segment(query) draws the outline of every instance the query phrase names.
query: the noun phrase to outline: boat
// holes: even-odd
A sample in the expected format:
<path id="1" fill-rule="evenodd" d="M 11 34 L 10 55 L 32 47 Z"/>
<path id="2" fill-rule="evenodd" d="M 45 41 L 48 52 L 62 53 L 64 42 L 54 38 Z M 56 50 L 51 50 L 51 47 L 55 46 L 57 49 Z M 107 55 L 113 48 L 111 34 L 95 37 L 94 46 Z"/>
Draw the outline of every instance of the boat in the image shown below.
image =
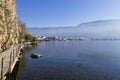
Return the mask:
<path id="1" fill-rule="evenodd" d="M 43 56 L 39 54 L 31 54 L 31 58 L 38 58 Z"/>

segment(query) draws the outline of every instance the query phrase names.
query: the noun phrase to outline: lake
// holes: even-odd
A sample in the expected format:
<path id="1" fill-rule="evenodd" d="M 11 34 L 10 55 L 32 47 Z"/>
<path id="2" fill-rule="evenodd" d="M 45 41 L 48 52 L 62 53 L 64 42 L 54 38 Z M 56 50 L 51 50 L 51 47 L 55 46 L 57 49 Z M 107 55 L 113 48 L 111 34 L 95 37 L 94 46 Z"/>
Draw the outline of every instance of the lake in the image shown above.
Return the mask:
<path id="1" fill-rule="evenodd" d="M 46 42 L 42 42 L 35 46 L 31 47 L 27 47 L 23 54 L 23 56 L 21 60 L 20 65 L 18 80 L 120 80 L 120 41 L 47 41 Z M 30 57 L 32 53 L 38 53 L 43 55 L 43 57 L 37 59 L 33 59 Z"/>

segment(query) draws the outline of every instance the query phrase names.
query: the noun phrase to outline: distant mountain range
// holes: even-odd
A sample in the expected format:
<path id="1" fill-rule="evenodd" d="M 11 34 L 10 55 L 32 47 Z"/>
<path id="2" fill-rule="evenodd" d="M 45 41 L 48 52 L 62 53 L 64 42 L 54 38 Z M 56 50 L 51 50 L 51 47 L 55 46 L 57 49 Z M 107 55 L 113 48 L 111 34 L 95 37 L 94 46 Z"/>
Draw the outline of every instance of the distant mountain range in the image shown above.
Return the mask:
<path id="1" fill-rule="evenodd" d="M 120 20 L 116 19 L 117 20 L 113 19 L 108 19 L 110 20 L 101 20 L 89 22 L 82 23 L 75 26 L 66 26 L 68 27 L 64 26 L 66 27 L 61 26 L 63 27 L 43 28 L 29 28 L 27 29 L 29 33 L 33 34 L 34 35 L 41 36 L 39 35 L 46 36 L 71 36 L 76 37 L 80 36 L 89 37 L 98 37 L 103 38 L 101 37 L 110 38 L 108 37 L 113 38 L 120 38 Z"/>
<path id="2" fill-rule="evenodd" d="M 98 27 L 109 26 L 109 27 L 113 25 L 114 26 L 116 26 L 120 25 L 120 19 L 111 19 L 107 20 L 100 20 L 89 22 L 82 23 L 76 26 L 77 27 Z"/>

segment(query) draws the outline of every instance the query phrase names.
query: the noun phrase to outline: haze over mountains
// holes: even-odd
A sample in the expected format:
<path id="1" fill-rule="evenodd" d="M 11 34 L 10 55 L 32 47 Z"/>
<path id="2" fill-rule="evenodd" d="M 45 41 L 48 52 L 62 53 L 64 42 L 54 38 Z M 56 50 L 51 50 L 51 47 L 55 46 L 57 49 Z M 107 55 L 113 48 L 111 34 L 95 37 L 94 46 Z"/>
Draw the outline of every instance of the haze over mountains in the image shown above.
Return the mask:
<path id="1" fill-rule="evenodd" d="M 120 38 L 120 20 L 118 19 L 114 20 L 116 19 L 110 19 L 108 20 L 101 20 L 89 22 L 82 23 L 75 26 L 68 26 L 62 27 L 46 28 L 28 28 L 27 31 L 32 34 L 36 36 L 64 36 L 79 37 L 91 37 L 106 38 Z"/>

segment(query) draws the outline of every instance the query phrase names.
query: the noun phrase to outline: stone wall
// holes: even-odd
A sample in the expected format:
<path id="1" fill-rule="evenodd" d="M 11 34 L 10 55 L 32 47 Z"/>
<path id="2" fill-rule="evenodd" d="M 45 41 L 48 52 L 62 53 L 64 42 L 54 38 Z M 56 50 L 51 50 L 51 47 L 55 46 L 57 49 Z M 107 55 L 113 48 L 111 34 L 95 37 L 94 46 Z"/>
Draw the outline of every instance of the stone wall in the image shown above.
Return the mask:
<path id="1" fill-rule="evenodd" d="M 18 21 L 16 7 L 16 0 L 0 0 L 0 53 L 1 51 L 1 50 L 6 49 L 7 49 L 18 44 L 19 34 L 20 28 L 18 26 Z"/>

